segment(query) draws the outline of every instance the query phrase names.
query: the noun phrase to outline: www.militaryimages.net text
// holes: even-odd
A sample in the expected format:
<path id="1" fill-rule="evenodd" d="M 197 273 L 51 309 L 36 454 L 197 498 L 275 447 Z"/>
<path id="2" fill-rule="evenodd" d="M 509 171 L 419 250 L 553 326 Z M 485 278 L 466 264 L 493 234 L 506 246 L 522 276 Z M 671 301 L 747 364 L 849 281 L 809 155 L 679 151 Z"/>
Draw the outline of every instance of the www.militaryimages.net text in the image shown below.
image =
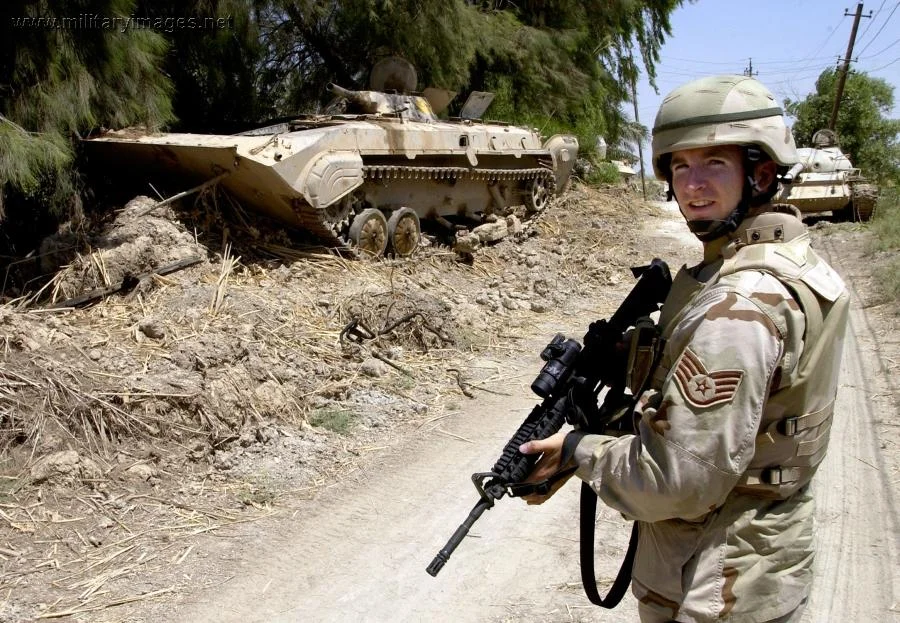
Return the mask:
<path id="1" fill-rule="evenodd" d="M 233 16 L 208 17 L 194 16 L 163 17 L 109 16 L 91 13 L 83 13 L 76 16 L 26 16 L 10 18 L 10 25 L 15 29 L 68 30 L 85 29 L 116 30 L 123 33 L 132 30 L 152 30 L 172 33 L 177 30 L 216 30 L 231 29 L 233 25 Z"/>

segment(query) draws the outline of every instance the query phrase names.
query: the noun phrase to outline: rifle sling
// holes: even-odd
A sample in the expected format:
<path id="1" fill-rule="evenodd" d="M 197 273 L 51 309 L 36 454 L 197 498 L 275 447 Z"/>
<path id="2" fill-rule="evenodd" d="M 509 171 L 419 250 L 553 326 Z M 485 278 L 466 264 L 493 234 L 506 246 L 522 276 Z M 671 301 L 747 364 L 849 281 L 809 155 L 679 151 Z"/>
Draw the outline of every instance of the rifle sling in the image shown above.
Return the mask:
<path id="1" fill-rule="evenodd" d="M 617 575 L 606 596 L 601 598 L 598 591 L 594 567 L 594 551 L 596 510 L 598 496 L 588 484 L 583 482 L 581 487 L 580 504 L 580 557 L 582 584 L 586 595 L 593 604 L 609 609 L 613 608 L 618 605 L 625 593 L 631 581 L 631 576 L 638 538 L 638 524 L 634 521 L 627 551 Z"/>

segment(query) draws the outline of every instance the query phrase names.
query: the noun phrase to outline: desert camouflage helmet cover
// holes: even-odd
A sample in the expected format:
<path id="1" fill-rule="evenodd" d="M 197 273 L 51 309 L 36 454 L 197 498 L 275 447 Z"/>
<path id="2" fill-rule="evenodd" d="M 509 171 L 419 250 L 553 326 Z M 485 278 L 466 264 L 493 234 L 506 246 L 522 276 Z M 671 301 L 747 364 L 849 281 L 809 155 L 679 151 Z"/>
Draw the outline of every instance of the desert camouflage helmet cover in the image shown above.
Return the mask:
<path id="1" fill-rule="evenodd" d="M 667 180 L 666 171 L 661 168 L 660 158 L 675 151 L 719 145 L 755 145 L 761 148 L 779 165 L 789 167 L 798 161 L 796 147 L 790 130 L 785 124 L 783 113 L 771 92 L 760 82 L 750 77 L 738 75 L 720 75 L 695 80 L 672 91 L 663 101 L 654 123 L 652 147 L 654 172 L 659 179 Z"/>

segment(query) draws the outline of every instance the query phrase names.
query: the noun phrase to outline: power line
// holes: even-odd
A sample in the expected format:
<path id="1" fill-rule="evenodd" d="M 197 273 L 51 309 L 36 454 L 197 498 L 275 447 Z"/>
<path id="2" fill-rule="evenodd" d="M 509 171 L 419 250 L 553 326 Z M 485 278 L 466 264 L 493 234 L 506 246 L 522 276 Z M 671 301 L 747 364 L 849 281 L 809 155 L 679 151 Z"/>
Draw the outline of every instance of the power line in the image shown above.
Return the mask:
<path id="1" fill-rule="evenodd" d="M 892 17 L 894 13 L 900 5 L 900 2 L 897 2 L 889 15 L 880 28 L 873 37 L 860 52 L 860 54 L 864 53 L 867 48 L 875 41 L 884 29 Z"/>
<path id="2" fill-rule="evenodd" d="M 819 47 L 807 60 L 817 56 L 832 38 L 847 16 L 846 12 L 841 18 L 837 25 L 833 28 L 826 39 Z M 795 75 L 808 70 L 814 64 L 814 60 L 795 71 Z"/>
<path id="3" fill-rule="evenodd" d="M 761 66 L 776 65 L 796 65 L 808 61 L 821 61 L 830 60 L 833 56 L 821 57 L 806 57 L 798 59 L 789 59 L 767 60 L 758 61 L 754 64 Z M 686 59 L 668 56 L 664 60 L 664 62 L 675 61 L 692 64 L 703 65 L 739 65 L 745 62 L 745 59 L 736 59 L 732 61 L 705 61 L 697 59 Z"/>
<path id="4" fill-rule="evenodd" d="M 837 31 L 847 16 L 845 13 L 841 18 L 837 25 L 834 26 L 825 40 L 813 54 L 802 60 L 811 60 L 815 57 L 821 52 Z"/>
<path id="5" fill-rule="evenodd" d="M 865 71 L 870 72 L 878 71 L 896 63 L 900 61 L 900 57 L 899 57 L 895 59 L 882 66 L 872 69 L 865 70 Z"/>
<path id="6" fill-rule="evenodd" d="M 861 40 L 863 40 L 868 30 L 874 22 L 874 18 L 871 22 L 868 22 L 865 28 L 858 38 Z M 882 0 L 882 2 L 878 9 L 874 12 L 873 16 L 878 16 L 887 0 Z"/>
<path id="7" fill-rule="evenodd" d="M 872 54 L 868 56 L 859 56 L 856 58 L 862 59 L 864 58 L 869 59 L 874 58 L 893 48 L 896 44 L 900 43 L 900 39 L 898 39 L 893 42 L 878 52 Z"/>

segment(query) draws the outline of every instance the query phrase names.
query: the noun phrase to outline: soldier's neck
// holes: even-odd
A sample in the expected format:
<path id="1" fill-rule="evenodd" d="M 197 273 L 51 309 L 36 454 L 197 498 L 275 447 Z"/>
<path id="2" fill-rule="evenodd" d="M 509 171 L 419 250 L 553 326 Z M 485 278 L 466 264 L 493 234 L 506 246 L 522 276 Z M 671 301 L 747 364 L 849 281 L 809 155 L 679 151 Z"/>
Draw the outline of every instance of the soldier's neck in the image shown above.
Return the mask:
<path id="1" fill-rule="evenodd" d="M 728 236 L 722 236 L 711 241 L 705 242 L 703 245 L 703 258 L 702 265 L 705 266 L 713 263 L 722 258 L 722 249 L 730 240 Z"/>

